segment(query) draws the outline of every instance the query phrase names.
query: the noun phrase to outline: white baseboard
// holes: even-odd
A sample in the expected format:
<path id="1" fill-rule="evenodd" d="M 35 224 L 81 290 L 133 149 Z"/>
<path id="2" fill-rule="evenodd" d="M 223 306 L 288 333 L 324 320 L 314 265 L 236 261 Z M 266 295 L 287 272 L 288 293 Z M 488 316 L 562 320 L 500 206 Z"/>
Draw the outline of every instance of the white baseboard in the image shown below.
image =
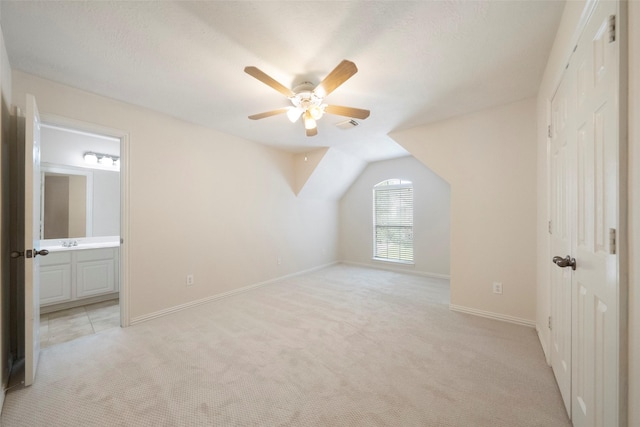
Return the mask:
<path id="1" fill-rule="evenodd" d="M 221 299 L 267 285 L 286 279 L 315 271 L 337 264 L 337 262 L 332 262 L 330 263 L 275 278 L 266 281 L 253 284 L 219 294 L 171 307 L 158 311 L 133 318 L 130 321 L 130 325 L 134 325 L 140 323 L 186 309 Z"/>
<path id="2" fill-rule="evenodd" d="M 340 261 L 340 263 L 347 265 L 390 271 L 394 272 L 410 274 L 433 278 L 440 279 L 449 280 L 451 276 L 442 274 L 419 271 L 408 269 L 402 268 L 398 268 L 384 264 L 372 264 L 349 261 Z"/>
<path id="3" fill-rule="evenodd" d="M 492 319 L 525 326 L 535 328 L 536 325 L 534 321 L 497 313 L 485 311 L 467 307 L 450 304 L 449 306 L 450 310 L 463 313 L 470 314 L 478 316 Z"/>
<path id="4" fill-rule="evenodd" d="M 545 359 L 548 365 L 551 366 L 551 362 L 550 355 L 547 348 L 547 344 L 545 340 L 543 338 L 540 333 L 540 330 L 537 324 L 536 324 L 535 328 L 545 357 Z"/>

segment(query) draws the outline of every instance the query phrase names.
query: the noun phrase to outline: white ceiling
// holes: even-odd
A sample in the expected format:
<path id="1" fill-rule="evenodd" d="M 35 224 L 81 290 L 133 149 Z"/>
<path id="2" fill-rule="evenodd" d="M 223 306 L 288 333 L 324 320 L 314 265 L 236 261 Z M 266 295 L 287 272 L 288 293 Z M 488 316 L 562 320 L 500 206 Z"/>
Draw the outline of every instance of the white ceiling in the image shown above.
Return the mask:
<path id="1" fill-rule="evenodd" d="M 405 151 L 386 135 L 390 132 L 534 96 L 537 91 L 564 5 L 564 1 L 353 1 L 255 2 L 243 1 L 173 2 L 69 1 L 45 2 L 1 0 L 0 19 L 12 68 L 99 94 L 155 110 L 228 133 L 295 152 L 303 152 L 311 147 L 330 146 L 366 162 L 406 155 Z M 327 103 L 369 109 L 372 115 L 356 128 L 341 131 L 334 126 L 346 118 L 326 115 L 318 122 L 319 136 L 306 137 L 301 123 L 292 124 L 282 115 L 251 122 L 246 116 L 290 105 L 284 96 L 243 72 L 243 67 L 253 64 L 289 88 L 304 80 L 319 83 L 344 58 L 356 63 L 360 71 L 327 98 Z"/>

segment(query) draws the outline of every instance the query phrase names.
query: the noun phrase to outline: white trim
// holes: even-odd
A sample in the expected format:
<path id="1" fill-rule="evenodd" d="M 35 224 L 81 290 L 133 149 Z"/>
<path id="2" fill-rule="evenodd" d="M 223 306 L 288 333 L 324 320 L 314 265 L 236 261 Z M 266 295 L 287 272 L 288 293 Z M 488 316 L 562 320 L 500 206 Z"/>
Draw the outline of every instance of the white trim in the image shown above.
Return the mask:
<path id="1" fill-rule="evenodd" d="M 120 260 L 119 264 L 120 284 L 120 317 L 121 327 L 128 327 L 130 323 L 131 282 L 130 277 L 130 255 L 129 251 L 130 245 L 130 159 L 130 145 L 129 134 L 122 134 L 120 138 L 120 183 L 121 187 L 120 219 Z"/>
<path id="2" fill-rule="evenodd" d="M 426 272 L 413 270 L 400 268 L 395 268 L 381 264 L 371 264 L 342 260 L 344 261 L 338 261 L 343 264 L 349 265 L 383 270 L 402 273 L 410 274 L 427 277 L 433 278 L 437 279 L 450 280 L 450 275 L 441 274 L 437 273 Z M 399 265 L 405 265 L 410 266 L 413 264 L 405 264 L 403 263 Z"/>
<path id="3" fill-rule="evenodd" d="M 574 48 L 578 43 L 583 33 L 590 18 L 593 13 L 598 2 L 598 0 L 586 0 L 582 13 L 571 37 L 568 49 L 565 53 L 565 59 L 561 68 L 556 74 L 553 80 L 553 90 L 551 98 L 554 97 L 561 83 L 569 63 L 574 52 Z"/>
<path id="4" fill-rule="evenodd" d="M 381 258 L 377 257 L 372 257 L 371 261 L 380 262 L 385 262 L 394 264 L 407 265 L 415 265 L 415 261 L 408 261 L 396 259 Z"/>
<path id="5" fill-rule="evenodd" d="M 550 353 L 548 351 L 547 346 L 541 334 L 540 329 L 536 323 L 535 328 L 536 332 L 542 348 L 545 358 L 545 360 L 548 366 L 552 366 L 551 365 Z"/>
<path id="6" fill-rule="evenodd" d="M 480 310 L 472 308 L 450 304 L 449 307 L 451 311 L 459 312 L 478 316 L 487 318 L 516 324 L 533 328 L 535 328 L 536 324 L 535 321 L 502 314 Z"/>
<path id="7" fill-rule="evenodd" d="M 130 325 L 134 325 L 140 323 L 174 313 L 182 310 L 225 298 L 257 288 L 278 282 L 290 278 L 322 269 L 336 264 L 338 262 L 332 262 L 330 263 L 282 276 L 246 286 L 219 294 L 214 295 L 168 308 L 130 319 Z"/>

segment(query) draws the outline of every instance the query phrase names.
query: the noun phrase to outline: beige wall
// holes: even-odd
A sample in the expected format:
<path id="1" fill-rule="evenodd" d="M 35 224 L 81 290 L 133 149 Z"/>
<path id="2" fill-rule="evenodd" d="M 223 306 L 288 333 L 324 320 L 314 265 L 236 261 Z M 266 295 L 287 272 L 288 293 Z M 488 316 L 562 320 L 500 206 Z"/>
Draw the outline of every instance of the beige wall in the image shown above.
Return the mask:
<path id="1" fill-rule="evenodd" d="M 640 371 L 640 2 L 632 1 L 629 5 L 629 33 L 630 37 L 629 50 L 629 189 L 629 224 L 630 228 L 629 243 L 630 248 L 629 301 L 629 421 L 629 426 L 640 426 Z"/>
<path id="2" fill-rule="evenodd" d="M 132 320 L 180 305 L 336 261 L 337 242 L 337 202 L 296 198 L 293 190 L 294 160 L 293 155 L 169 117 L 152 111 L 77 90 L 20 72 L 13 71 L 13 99 L 16 104 L 23 104 L 26 92 L 35 94 L 41 114 L 52 114 L 121 130 L 129 133 L 130 195 L 129 207 L 130 219 L 129 263 L 130 269 L 130 315 Z M 186 288 L 186 274 L 194 274 L 195 285 Z"/>
<path id="3" fill-rule="evenodd" d="M 87 235 L 86 216 L 86 208 L 87 204 L 86 189 L 86 176 L 68 176 L 68 183 L 69 196 L 68 207 L 68 237 L 83 237 Z"/>
<path id="4" fill-rule="evenodd" d="M 449 259 L 450 233 L 450 188 L 446 182 L 413 157 L 408 157 L 370 163 L 341 199 L 340 208 L 339 258 L 344 261 L 370 265 L 375 267 L 400 269 L 447 278 L 450 271 Z M 414 247 L 415 265 L 406 265 L 372 260 L 373 248 L 372 197 L 373 186 L 383 180 L 398 178 L 412 181 L 414 188 Z"/>
<path id="5" fill-rule="evenodd" d="M 639 195 L 640 181 L 640 127 L 640 56 L 640 3 L 632 1 L 628 3 L 629 53 L 629 161 L 629 254 L 630 258 L 629 285 L 629 392 L 628 407 L 629 413 L 628 426 L 640 425 L 640 381 L 640 274 L 640 259 L 638 252 L 640 245 L 640 199 Z M 576 32 L 585 5 L 585 1 L 572 1 L 567 3 L 539 91 L 537 111 L 538 118 L 538 227 L 537 306 L 537 323 L 541 341 L 545 348 L 549 346 L 550 334 L 546 325 L 549 314 L 549 266 L 550 268 L 547 229 L 548 207 L 547 158 L 547 126 L 549 114 L 549 103 L 558 84 L 573 46 L 578 36 Z"/>
<path id="6" fill-rule="evenodd" d="M 44 193 L 45 206 L 43 210 L 43 221 L 44 239 L 69 238 L 69 176 L 60 176 L 50 175 L 45 178 Z"/>
<path id="7" fill-rule="evenodd" d="M 536 159 L 535 98 L 522 101 L 391 134 L 392 138 L 451 185 L 451 304 L 459 308 L 466 308 L 481 314 L 532 324 L 535 318 L 535 231 L 536 209 L 535 163 Z M 502 295 L 492 294 L 492 282 L 502 282 L 504 291 Z"/>

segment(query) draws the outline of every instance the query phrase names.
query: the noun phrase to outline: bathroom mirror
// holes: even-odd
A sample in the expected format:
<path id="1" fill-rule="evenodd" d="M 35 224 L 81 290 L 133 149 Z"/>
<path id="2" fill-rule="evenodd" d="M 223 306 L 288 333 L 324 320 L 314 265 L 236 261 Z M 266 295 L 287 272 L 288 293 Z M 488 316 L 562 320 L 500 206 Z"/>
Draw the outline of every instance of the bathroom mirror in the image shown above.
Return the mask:
<path id="1" fill-rule="evenodd" d="M 93 202 L 93 171 L 60 166 L 46 165 L 41 165 L 42 182 L 41 225 L 41 239 L 56 239 L 90 237 L 93 235 L 93 216 L 92 212 Z"/>

